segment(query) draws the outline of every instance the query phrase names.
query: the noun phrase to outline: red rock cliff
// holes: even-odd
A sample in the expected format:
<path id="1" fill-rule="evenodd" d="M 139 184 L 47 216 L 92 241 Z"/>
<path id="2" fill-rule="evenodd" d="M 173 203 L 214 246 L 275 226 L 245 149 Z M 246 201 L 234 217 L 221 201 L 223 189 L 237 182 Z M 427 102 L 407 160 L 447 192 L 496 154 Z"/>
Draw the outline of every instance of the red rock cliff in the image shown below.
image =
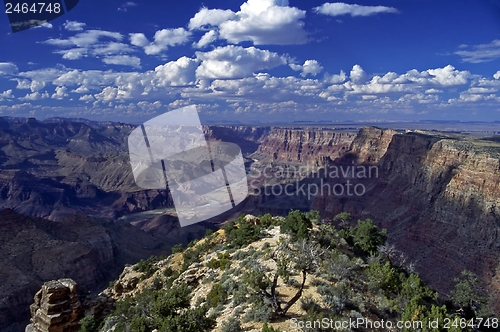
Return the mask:
<path id="1" fill-rule="evenodd" d="M 335 132 L 330 130 L 314 129 L 310 128 L 306 129 L 289 129 L 273 128 L 258 149 L 257 155 L 261 157 L 282 162 L 313 162 L 322 164 L 327 160 L 332 160 L 339 157 L 349 150 L 351 144 L 356 135 L 352 133 Z"/>
<path id="2" fill-rule="evenodd" d="M 416 263 L 417 270 L 428 283 L 445 294 L 453 287 L 453 278 L 464 269 L 473 270 L 488 286 L 490 292 L 499 302 L 500 286 L 497 281 L 500 246 L 498 239 L 500 228 L 500 170 L 499 166 L 500 146 L 496 143 L 486 140 L 475 140 L 449 136 L 428 135 L 414 132 L 402 133 L 374 128 L 367 128 L 360 131 L 352 145 L 351 151 L 357 158 L 358 163 L 377 164 L 381 175 L 376 179 L 371 179 L 366 183 L 367 189 L 365 195 L 358 197 L 318 197 L 312 206 L 333 215 L 343 210 L 353 213 L 357 217 L 371 217 L 388 230 L 389 241 L 409 255 L 410 259 Z"/>

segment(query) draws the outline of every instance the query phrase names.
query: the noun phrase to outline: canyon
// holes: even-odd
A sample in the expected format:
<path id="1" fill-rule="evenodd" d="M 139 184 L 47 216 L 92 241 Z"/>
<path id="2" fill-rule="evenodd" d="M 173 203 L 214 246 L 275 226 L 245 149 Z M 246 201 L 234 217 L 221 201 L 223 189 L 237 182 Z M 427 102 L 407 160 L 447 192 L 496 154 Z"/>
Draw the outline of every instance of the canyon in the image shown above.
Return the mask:
<path id="1" fill-rule="evenodd" d="M 266 141 L 258 148 L 265 165 L 275 164 L 274 171 L 285 157 L 288 163 L 308 163 L 311 173 L 294 184 L 296 190 L 303 184 L 308 188 L 320 188 L 329 184 L 330 188 L 337 184 L 362 184 L 364 189 L 362 195 L 330 192 L 309 197 L 297 191 L 285 198 L 271 194 L 266 197 L 259 197 L 252 207 L 265 212 L 273 212 L 272 206 L 278 207 L 278 214 L 297 207 L 319 210 L 324 218 L 331 218 L 341 212 L 349 212 L 354 217 L 352 223 L 359 218 L 372 218 L 379 226 L 388 229 L 388 243 L 405 253 L 423 280 L 444 295 L 449 296 L 454 283 L 453 279 L 464 269 L 472 271 L 478 275 L 484 287 L 484 292 L 496 306 L 495 311 L 500 313 L 500 245 L 498 240 L 500 228 L 500 149 L 498 137 L 471 137 L 466 135 L 412 131 L 405 132 L 366 126 L 354 136 L 344 135 L 348 148 L 327 152 L 337 158 L 322 159 L 321 151 L 327 142 L 321 140 L 314 153 L 302 154 L 304 142 L 291 137 L 303 137 L 305 132 L 299 131 L 292 136 L 289 130 L 278 130 L 271 134 L 272 142 L 284 142 L 283 146 L 288 146 L 287 152 L 265 146 Z M 354 165 L 365 168 L 376 167 L 377 175 L 370 178 L 342 177 L 331 178 L 321 171 Z M 339 142 L 344 134 L 331 135 L 330 142 Z M 308 132 L 309 137 L 318 137 Z"/>
<path id="2" fill-rule="evenodd" d="M 3 236 L 0 244 L 5 253 L 0 264 L 5 282 L 0 303 L 0 323 L 11 324 L 14 312 L 20 312 L 19 319 L 29 319 L 29 306 L 35 293 L 46 280 L 72 277 L 82 289 L 95 290 L 119 274 L 124 265 L 155 254 L 168 253 L 171 246 L 178 242 L 186 243 L 226 220 L 241 213 L 286 215 L 291 209 L 318 210 L 326 221 L 341 212 L 351 212 L 353 225 L 358 218 L 369 218 L 388 230 L 388 243 L 403 251 L 424 281 L 447 297 L 454 279 L 464 268 L 479 275 L 484 290 L 496 304 L 500 303 L 499 233 L 500 227 L 500 140 L 497 136 L 490 137 L 412 130 L 397 130 L 366 127 L 357 132 L 325 127 L 310 128 L 247 126 L 209 126 L 204 129 L 209 141 L 225 141 L 238 144 L 243 152 L 252 194 L 230 213 L 204 223 L 181 229 L 172 213 L 140 218 L 142 211 L 168 209 L 174 207 L 168 190 L 143 190 L 135 185 L 128 161 L 126 137 L 135 126 L 118 123 L 97 123 L 78 120 L 56 119 L 44 122 L 33 119 L 0 119 L 0 208 L 8 208 L 0 213 L 0 224 Z M 338 185 L 361 185 L 362 195 L 334 192 L 312 195 L 299 189 Z M 354 167 L 376 168 L 376 174 L 370 177 L 343 176 L 333 177 L 326 170 Z M 290 195 L 263 189 L 289 185 Z"/>

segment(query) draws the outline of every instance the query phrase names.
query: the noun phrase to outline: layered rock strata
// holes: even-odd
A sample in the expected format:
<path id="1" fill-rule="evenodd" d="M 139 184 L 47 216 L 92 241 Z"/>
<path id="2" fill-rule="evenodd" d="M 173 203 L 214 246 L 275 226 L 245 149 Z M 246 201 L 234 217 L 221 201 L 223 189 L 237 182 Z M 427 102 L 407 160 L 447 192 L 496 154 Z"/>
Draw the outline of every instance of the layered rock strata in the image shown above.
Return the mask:
<path id="1" fill-rule="evenodd" d="M 78 322 L 81 317 L 82 311 L 82 306 L 78 297 L 76 283 L 71 279 L 60 279 L 44 283 L 42 287 L 36 294 L 34 298 L 34 303 L 30 306 L 31 316 L 31 323 L 25 329 L 26 332 L 74 332 L 78 331 L 80 326 Z"/>

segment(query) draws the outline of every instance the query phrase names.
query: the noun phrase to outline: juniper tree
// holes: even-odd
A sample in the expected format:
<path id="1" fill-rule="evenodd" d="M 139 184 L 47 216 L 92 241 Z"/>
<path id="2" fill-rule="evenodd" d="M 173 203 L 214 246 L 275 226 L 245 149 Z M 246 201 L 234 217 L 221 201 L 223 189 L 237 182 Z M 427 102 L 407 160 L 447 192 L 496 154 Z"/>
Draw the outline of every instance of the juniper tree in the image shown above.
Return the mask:
<path id="1" fill-rule="evenodd" d="M 279 242 L 277 248 L 271 253 L 271 257 L 276 263 L 277 268 L 272 274 L 272 280 L 268 277 L 263 268 L 256 268 L 251 270 L 244 278 L 248 285 L 255 290 L 262 296 L 268 299 L 276 316 L 285 316 L 290 307 L 298 301 L 302 295 L 308 273 L 315 271 L 319 266 L 318 260 L 323 256 L 324 252 L 319 246 L 310 241 L 304 239 L 294 243 L 282 238 Z M 278 290 L 278 280 L 281 278 L 286 284 L 293 272 L 297 272 L 301 274 L 302 279 L 295 294 L 288 300 L 282 300 L 279 295 Z"/>

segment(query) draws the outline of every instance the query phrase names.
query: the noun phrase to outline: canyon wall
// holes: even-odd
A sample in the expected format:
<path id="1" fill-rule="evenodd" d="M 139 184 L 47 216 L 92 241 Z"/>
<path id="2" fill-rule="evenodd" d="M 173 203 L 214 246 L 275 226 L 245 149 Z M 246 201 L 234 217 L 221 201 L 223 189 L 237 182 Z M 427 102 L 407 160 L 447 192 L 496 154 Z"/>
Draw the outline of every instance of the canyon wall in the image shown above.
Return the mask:
<path id="1" fill-rule="evenodd" d="M 321 165 L 333 160 L 341 156 L 348 151 L 351 144 L 357 134 L 345 132 L 336 132 L 331 130 L 318 128 L 295 129 L 279 128 L 273 128 L 269 134 L 259 146 L 256 156 L 260 158 L 275 160 L 281 163 L 297 163 L 310 162 L 314 164 Z"/>
<path id="2" fill-rule="evenodd" d="M 359 165 L 377 165 L 379 172 L 378 178 L 366 180 L 366 192 L 363 196 L 345 197 L 325 196 L 316 198 L 311 207 L 325 212 L 330 216 L 342 211 L 347 211 L 360 218 L 373 218 L 379 225 L 388 229 L 388 241 L 407 254 L 424 280 L 444 294 L 448 294 L 454 283 L 453 279 L 464 269 L 472 270 L 481 278 L 490 294 L 499 304 L 500 290 L 498 282 L 498 268 L 500 260 L 500 243 L 498 238 L 500 229 L 500 144 L 486 139 L 482 140 L 436 134 L 431 135 L 415 132 L 402 133 L 374 128 L 366 128 L 359 132 L 351 147 L 352 156 Z"/>
<path id="3" fill-rule="evenodd" d="M 486 293 L 496 299 L 497 306 L 496 311 L 500 312 L 500 186 L 500 140 L 493 138 L 476 138 L 463 135 L 410 131 L 406 132 L 365 126 L 358 134 L 300 129 L 273 128 L 263 140 L 252 157 L 260 161 L 252 166 L 261 174 L 260 179 L 251 178 L 250 185 L 257 183 L 258 193 L 249 197 L 242 211 L 252 213 L 269 213 L 285 215 L 292 209 L 319 209 L 325 217 L 331 217 L 343 211 L 351 212 L 354 222 L 359 218 L 371 218 L 381 226 L 388 229 L 388 243 L 403 251 L 415 265 L 417 271 L 427 283 L 447 296 L 454 285 L 454 280 L 464 268 L 475 272 L 483 283 Z M 375 167 L 377 172 L 373 177 L 361 178 L 323 176 L 318 170 L 322 167 L 329 169 L 350 166 Z M 337 195 L 332 192 L 310 196 L 306 189 L 338 184 L 345 185 L 348 181 L 352 184 L 361 184 L 365 190 L 362 195 Z M 309 176 L 293 173 L 292 179 L 277 176 L 281 166 L 293 164 L 313 166 L 308 168 Z M 290 182 L 296 192 L 284 195 L 282 190 Z M 262 169 L 267 169 L 268 177 L 262 176 Z"/>
<path id="4" fill-rule="evenodd" d="M 34 119 L 2 121 L 0 123 L 0 208 L 10 208 L 22 214 L 47 218 L 56 220 L 66 215 L 78 213 L 112 218 L 134 212 L 172 206 L 172 200 L 167 190 L 145 191 L 135 185 L 129 161 L 126 142 L 128 135 L 134 126 L 119 123 L 93 126 L 84 123 L 61 120 L 53 122 L 39 122 Z"/>

